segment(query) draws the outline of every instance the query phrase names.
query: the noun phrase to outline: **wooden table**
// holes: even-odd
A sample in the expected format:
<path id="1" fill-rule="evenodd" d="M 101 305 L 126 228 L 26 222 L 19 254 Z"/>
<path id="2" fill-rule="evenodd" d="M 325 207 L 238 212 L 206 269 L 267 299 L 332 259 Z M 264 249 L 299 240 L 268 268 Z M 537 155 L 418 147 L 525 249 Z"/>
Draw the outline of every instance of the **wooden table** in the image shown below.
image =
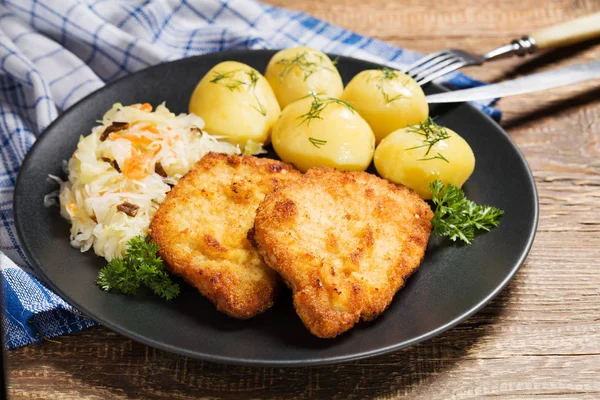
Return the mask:
<path id="1" fill-rule="evenodd" d="M 103 328 L 96 328 L 45 343 L 8 352 L 10 394 L 12 399 L 189 399 L 201 397 L 250 398 L 347 398 L 475 399 L 486 398 L 515 399 L 600 399 L 600 80 L 551 91 L 504 99 L 497 104 L 504 114 L 502 124 L 524 153 L 533 170 L 540 197 L 540 222 L 535 244 L 525 264 L 507 288 L 483 310 L 463 324 L 427 342 L 385 356 L 333 366 L 291 369 L 235 367 L 192 360 L 141 345 Z M 494 1 L 450 0 L 270 0 L 274 4 L 302 10 L 346 28 L 401 46 L 424 52 L 450 47 L 482 52 L 537 28 L 600 10 L 599 0 L 512 0 Z M 600 58 L 600 41 L 596 41 L 524 60 L 513 58 L 466 71 L 476 77 L 490 81 Z"/>

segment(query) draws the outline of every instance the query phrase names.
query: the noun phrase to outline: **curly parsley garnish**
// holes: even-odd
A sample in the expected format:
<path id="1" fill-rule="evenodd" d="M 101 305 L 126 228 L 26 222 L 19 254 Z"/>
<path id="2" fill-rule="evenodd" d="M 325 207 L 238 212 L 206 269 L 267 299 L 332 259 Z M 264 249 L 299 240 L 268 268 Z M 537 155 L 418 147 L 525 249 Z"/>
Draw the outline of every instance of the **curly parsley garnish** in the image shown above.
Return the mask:
<path id="1" fill-rule="evenodd" d="M 341 105 L 345 107 L 353 113 L 355 112 L 354 108 L 348 103 L 342 100 L 336 98 L 328 97 L 320 97 L 315 94 L 310 94 L 304 97 L 312 97 L 312 101 L 310 110 L 306 113 L 297 117 L 302 121 L 297 125 L 301 125 L 305 122 L 309 125 L 312 120 L 317 119 L 323 119 L 321 116 L 322 111 L 330 104 L 336 104 Z"/>
<path id="2" fill-rule="evenodd" d="M 333 72 L 334 70 L 327 65 L 327 60 L 325 56 L 318 53 L 304 51 L 292 58 L 281 59 L 276 62 L 277 64 L 285 66 L 279 75 L 280 82 L 282 82 L 286 75 L 290 73 L 294 68 L 298 68 L 302 73 L 304 82 L 313 74 L 321 70 L 327 70 Z M 311 61 L 311 59 L 315 59 L 318 61 Z M 333 65 L 337 62 L 336 60 Z"/>
<path id="3" fill-rule="evenodd" d="M 440 159 L 448 163 L 450 162 L 440 153 L 438 151 L 436 156 L 429 156 L 430 153 L 434 145 L 443 140 L 449 139 L 450 136 L 445 128 L 439 125 L 429 116 L 424 122 L 420 124 L 408 125 L 409 132 L 416 133 L 423 136 L 422 145 L 409 148 L 405 150 L 413 150 L 423 148 L 427 148 L 423 156 L 417 161 L 426 161 L 436 159 Z"/>
<path id="4" fill-rule="evenodd" d="M 433 234 L 446 237 L 453 241 L 461 241 L 466 244 L 471 244 L 476 234 L 482 231 L 487 231 L 499 225 L 499 220 L 505 212 L 495 207 L 475 204 L 474 202 L 467 199 L 465 193 L 459 188 L 450 184 L 445 187 L 441 181 L 437 180 L 429 184 L 429 188 L 433 195 L 432 201 L 435 207 L 433 220 L 431 221 L 433 226 Z"/>
<path id="5" fill-rule="evenodd" d="M 115 291 L 134 296 L 142 285 L 149 288 L 157 295 L 167 300 L 175 298 L 179 293 L 179 285 L 173 282 L 163 267 L 163 261 L 157 254 L 159 249 L 158 245 L 145 239 L 141 236 L 137 236 L 127 241 L 125 257 L 112 259 L 107 266 L 101 269 L 98 274 L 97 285 L 105 291 Z"/>
<path id="6" fill-rule="evenodd" d="M 237 69 L 222 73 L 218 71 L 213 71 L 213 78 L 209 83 L 219 84 L 224 86 L 231 91 L 237 90 L 245 87 L 250 94 L 251 92 L 256 101 L 256 106 L 250 106 L 262 115 L 266 117 L 266 109 L 256 94 L 256 88 L 259 78 L 259 74 L 253 70 L 249 70 Z M 238 78 L 238 73 L 242 72 L 245 79 Z"/>

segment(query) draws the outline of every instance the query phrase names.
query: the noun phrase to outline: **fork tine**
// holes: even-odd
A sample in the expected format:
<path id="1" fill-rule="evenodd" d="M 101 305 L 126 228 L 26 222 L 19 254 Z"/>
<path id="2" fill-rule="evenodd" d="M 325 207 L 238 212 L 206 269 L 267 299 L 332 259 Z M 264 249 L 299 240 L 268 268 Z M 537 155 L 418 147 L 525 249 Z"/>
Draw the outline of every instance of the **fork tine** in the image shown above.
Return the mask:
<path id="1" fill-rule="evenodd" d="M 444 75 L 459 69 L 468 64 L 463 60 L 459 60 L 457 63 L 451 64 L 444 68 L 440 70 L 417 81 L 418 84 L 422 86 L 427 83 Z"/>
<path id="2" fill-rule="evenodd" d="M 417 81 L 425 78 L 430 75 L 435 73 L 444 68 L 454 63 L 464 61 L 457 57 L 453 57 L 437 63 L 429 68 L 422 70 L 416 74 L 413 78 Z"/>
<path id="3" fill-rule="evenodd" d="M 439 52 L 432 53 L 426 56 L 419 58 L 417 61 L 401 70 L 401 72 L 405 73 L 410 75 L 410 72 L 426 63 L 427 63 L 436 58 L 440 56 L 446 55 L 449 54 L 445 51 L 437 51 Z"/>
<path id="4" fill-rule="evenodd" d="M 408 75 L 415 79 L 415 77 L 419 76 L 423 71 L 431 69 L 435 69 L 438 64 L 449 61 L 452 62 L 456 57 L 452 54 L 443 54 L 416 68 L 410 71 L 408 71 Z"/>

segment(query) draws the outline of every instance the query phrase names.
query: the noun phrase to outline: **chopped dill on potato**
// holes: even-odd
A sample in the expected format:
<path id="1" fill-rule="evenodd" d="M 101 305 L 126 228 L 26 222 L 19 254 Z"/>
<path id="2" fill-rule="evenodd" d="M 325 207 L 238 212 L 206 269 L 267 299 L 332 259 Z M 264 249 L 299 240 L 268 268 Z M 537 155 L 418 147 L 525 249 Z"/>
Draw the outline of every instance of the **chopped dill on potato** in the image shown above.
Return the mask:
<path id="1" fill-rule="evenodd" d="M 311 144 L 316 147 L 320 149 L 321 147 L 322 146 L 326 144 L 327 142 L 326 140 L 322 140 L 311 137 L 308 138 L 308 139 Z"/>
<path id="2" fill-rule="evenodd" d="M 291 72 L 295 67 L 302 71 L 303 79 L 305 81 L 313 74 L 321 70 L 327 70 L 332 71 L 334 70 L 323 64 L 326 63 L 326 59 L 324 55 L 317 53 L 311 53 L 306 50 L 292 58 L 282 59 L 275 63 L 285 66 L 279 75 L 280 82 L 283 82 L 285 76 Z M 310 54 L 319 60 L 319 62 L 310 61 L 308 57 Z"/>
<path id="3" fill-rule="evenodd" d="M 386 82 L 399 78 L 398 71 L 391 69 L 387 68 L 383 68 L 376 71 L 372 71 L 372 73 L 366 76 L 366 81 L 369 82 L 375 79 L 378 81 L 376 84 L 377 89 L 381 92 L 383 98 L 386 104 L 393 102 L 401 98 L 405 97 L 404 94 L 400 93 L 394 96 L 390 96 L 390 95 L 386 90 Z M 409 82 L 407 81 L 403 83 L 404 87 Z"/>
<path id="4" fill-rule="evenodd" d="M 313 100 L 312 101 L 310 110 L 306 113 L 298 117 L 298 119 L 302 119 L 298 125 L 301 125 L 305 122 L 309 125 L 312 120 L 317 119 L 323 119 L 321 116 L 322 111 L 330 104 L 336 104 L 341 105 L 345 107 L 353 113 L 355 112 L 353 107 L 349 103 L 339 99 L 330 97 L 319 97 L 315 94 L 311 94 L 305 97 L 312 96 Z"/>
<path id="5" fill-rule="evenodd" d="M 256 86 L 260 77 L 257 72 L 253 70 L 248 71 L 241 69 L 237 69 L 222 73 L 218 71 L 213 71 L 213 77 L 210 83 L 219 84 L 225 87 L 231 91 L 237 90 L 243 87 L 246 87 L 248 92 L 253 94 L 256 101 L 256 106 L 250 106 L 262 115 L 266 117 L 266 109 L 256 94 Z M 236 76 L 239 72 L 243 72 L 247 77 L 249 81 L 236 78 Z"/>
<path id="6" fill-rule="evenodd" d="M 438 151 L 436 155 L 431 157 L 418 159 L 417 161 L 426 161 L 430 160 L 439 159 L 449 163 L 449 161 L 440 153 Z"/>
<path id="7" fill-rule="evenodd" d="M 408 148 L 405 150 L 413 150 L 426 147 L 427 149 L 423 156 L 419 161 L 424 161 L 436 159 L 440 159 L 449 163 L 449 162 L 439 151 L 436 156 L 427 157 L 434 145 L 443 140 L 449 139 L 450 137 L 446 129 L 438 124 L 429 116 L 425 121 L 419 124 L 409 125 L 408 127 L 411 132 L 416 133 L 423 136 L 423 145 Z"/>

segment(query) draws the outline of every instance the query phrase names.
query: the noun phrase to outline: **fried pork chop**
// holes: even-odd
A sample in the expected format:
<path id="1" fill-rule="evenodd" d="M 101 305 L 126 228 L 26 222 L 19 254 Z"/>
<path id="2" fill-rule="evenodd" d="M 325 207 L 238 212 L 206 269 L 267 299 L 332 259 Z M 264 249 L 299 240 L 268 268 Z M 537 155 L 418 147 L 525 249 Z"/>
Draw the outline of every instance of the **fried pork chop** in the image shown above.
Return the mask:
<path id="1" fill-rule="evenodd" d="M 257 207 L 266 194 L 274 190 L 280 185 L 299 179 L 302 174 L 290 165 L 279 161 L 254 157 L 210 153 L 198 161 L 194 166 L 167 195 L 155 214 L 150 227 L 150 238 L 160 246 L 160 254 L 170 271 L 182 277 L 216 305 L 217 309 L 235 318 L 246 319 L 263 312 L 271 306 L 278 282 L 277 273 L 267 267 L 259 253 L 247 239 L 248 230 L 253 226 Z"/>
<path id="2" fill-rule="evenodd" d="M 332 338 L 348 330 L 361 319 L 370 321 L 387 308 L 396 292 L 402 287 L 407 277 L 416 270 L 423 258 L 430 233 L 433 214 L 428 204 L 411 190 L 403 186 L 395 185 L 373 175 L 362 172 L 343 172 L 324 167 L 311 169 L 299 180 L 267 195 L 257 210 L 253 239 L 268 265 L 279 273 L 292 290 L 295 309 L 306 327 L 315 335 L 322 338 Z"/>

